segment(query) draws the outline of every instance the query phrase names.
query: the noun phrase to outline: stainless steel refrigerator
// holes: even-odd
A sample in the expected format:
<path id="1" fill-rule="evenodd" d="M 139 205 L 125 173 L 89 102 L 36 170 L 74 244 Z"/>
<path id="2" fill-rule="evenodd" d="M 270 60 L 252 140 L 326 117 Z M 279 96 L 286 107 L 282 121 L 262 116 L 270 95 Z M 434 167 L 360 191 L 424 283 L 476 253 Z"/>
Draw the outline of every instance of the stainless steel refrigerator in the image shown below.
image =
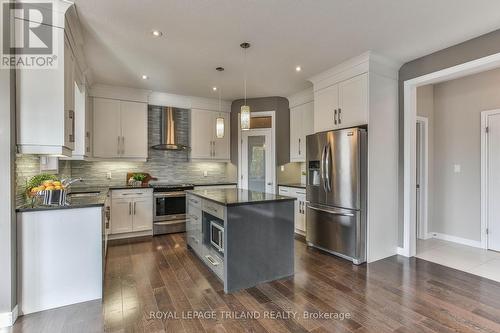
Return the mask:
<path id="1" fill-rule="evenodd" d="M 307 136 L 307 208 L 306 213 L 307 221 L 306 240 L 309 245 L 350 260 L 355 264 L 360 264 L 366 261 L 367 191 L 367 130 L 362 128 L 351 128 L 333 131 L 323 132 Z"/>

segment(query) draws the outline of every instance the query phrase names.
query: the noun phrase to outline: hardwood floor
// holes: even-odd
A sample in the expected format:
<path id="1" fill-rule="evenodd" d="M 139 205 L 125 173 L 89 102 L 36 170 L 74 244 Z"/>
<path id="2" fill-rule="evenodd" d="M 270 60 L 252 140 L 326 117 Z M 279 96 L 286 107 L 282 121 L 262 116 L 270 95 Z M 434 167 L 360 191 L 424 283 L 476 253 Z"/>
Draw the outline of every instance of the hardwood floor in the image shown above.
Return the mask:
<path id="1" fill-rule="evenodd" d="M 355 266 L 349 262 L 306 247 L 303 242 L 296 240 L 295 277 L 267 283 L 231 294 L 224 294 L 222 284 L 199 260 L 191 251 L 186 249 L 184 234 L 175 234 L 111 246 L 108 253 L 103 310 L 104 328 L 107 332 L 316 332 L 500 332 L 500 283 L 415 258 L 409 259 L 396 256 L 367 265 Z M 99 304 L 93 304 L 93 309 L 82 313 L 72 312 L 82 323 L 87 321 L 86 313 L 96 313 Z M 72 323 L 70 331 L 54 324 L 48 332 L 71 332 L 82 328 Z M 20 319 L 14 328 L 14 332 L 29 332 L 19 329 L 19 323 L 31 323 L 27 316 Z M 97 330 L 98 324 L 94 323 L 86 326 L 86 332 Z M 344 318 L 324 318 L 325 314 L 344 315 Z M 304 314 L 320 316 L 312 319 L 305 318 Z M 51 320 L 63 320 L 60 314 Z M 180 319 L 166 318 L 176 314 Z M 51 322 L 46 317 L 43 323 Z"/>

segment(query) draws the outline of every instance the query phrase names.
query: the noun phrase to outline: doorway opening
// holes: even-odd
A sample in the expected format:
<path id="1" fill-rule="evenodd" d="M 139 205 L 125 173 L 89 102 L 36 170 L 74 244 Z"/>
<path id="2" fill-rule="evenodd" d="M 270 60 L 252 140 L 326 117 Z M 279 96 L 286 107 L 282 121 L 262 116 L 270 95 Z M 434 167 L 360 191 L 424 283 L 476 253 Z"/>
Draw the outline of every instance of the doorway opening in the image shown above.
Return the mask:
<path id="1" fill-rule="evenodd" d="M 239 158 L 238 169 L 238 187 L 244 189 L 261 192 L 272 193 L 276 193 L 276 177 L 275 124 L 275 115 L 274 111 L 267 111 L 263 112 L 257 112 L 251 113 L 250 130 L 243 130 L 239 127 L 238 135 L 239 139 L 238 160 Z"/>

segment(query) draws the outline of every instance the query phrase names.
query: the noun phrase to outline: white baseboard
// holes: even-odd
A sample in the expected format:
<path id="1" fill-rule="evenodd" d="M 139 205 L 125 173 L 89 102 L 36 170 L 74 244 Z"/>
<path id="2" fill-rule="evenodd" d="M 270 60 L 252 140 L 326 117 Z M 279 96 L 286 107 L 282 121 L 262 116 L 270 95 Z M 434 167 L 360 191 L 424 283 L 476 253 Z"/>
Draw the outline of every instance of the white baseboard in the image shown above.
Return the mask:
<path id="1" fill-rule="evenodd" d="M 404 248 L 400 247 L 397 247 L 397 254 L 399 255 L 406 256 L 406 254 Z"/>
<path id="2" fill-rule="evenodd" d="M 438 239 L 452 242 L 460 244 L 478 248 L 483 248 L 481 242 L 482 241 L 477 241 L 459 237 L 440 233 L 432 232 L 428 233 L 428 238 L 434 238 Z"/>
<path id="3" fill-rule="evenodd" d="M 3 328 L 13 326 L 13 325 L 17 319 L 18 315 L 18 306 L 16 305 L 13 310 L 14 311 L 10 312 L 0 313 L 0 328 Z"/>

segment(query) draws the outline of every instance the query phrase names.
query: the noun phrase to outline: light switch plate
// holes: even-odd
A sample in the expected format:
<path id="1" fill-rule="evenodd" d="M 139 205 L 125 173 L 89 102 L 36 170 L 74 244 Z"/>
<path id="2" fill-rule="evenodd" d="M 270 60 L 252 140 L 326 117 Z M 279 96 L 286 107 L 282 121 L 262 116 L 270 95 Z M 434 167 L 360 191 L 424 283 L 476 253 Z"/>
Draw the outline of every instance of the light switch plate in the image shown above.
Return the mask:
<path id="1" fill-rule="evenodd" d="M 206 169 L 203 173 L 203 176 L 206 177 L 208 176 L 208 172 Z"/>
<path id="2" fill-rule="evenodd" d="M 455 164 L 454 167 L 454 172 L 456 173 L 460 173 L 461 171 L 461 165 L 459 164 Z"/>
<path id="3" fill-rule="evenodd" d="M 107 172 L 106 177 L 108 179 L 112 179 L 112 173 L 111 172 Z"/>

